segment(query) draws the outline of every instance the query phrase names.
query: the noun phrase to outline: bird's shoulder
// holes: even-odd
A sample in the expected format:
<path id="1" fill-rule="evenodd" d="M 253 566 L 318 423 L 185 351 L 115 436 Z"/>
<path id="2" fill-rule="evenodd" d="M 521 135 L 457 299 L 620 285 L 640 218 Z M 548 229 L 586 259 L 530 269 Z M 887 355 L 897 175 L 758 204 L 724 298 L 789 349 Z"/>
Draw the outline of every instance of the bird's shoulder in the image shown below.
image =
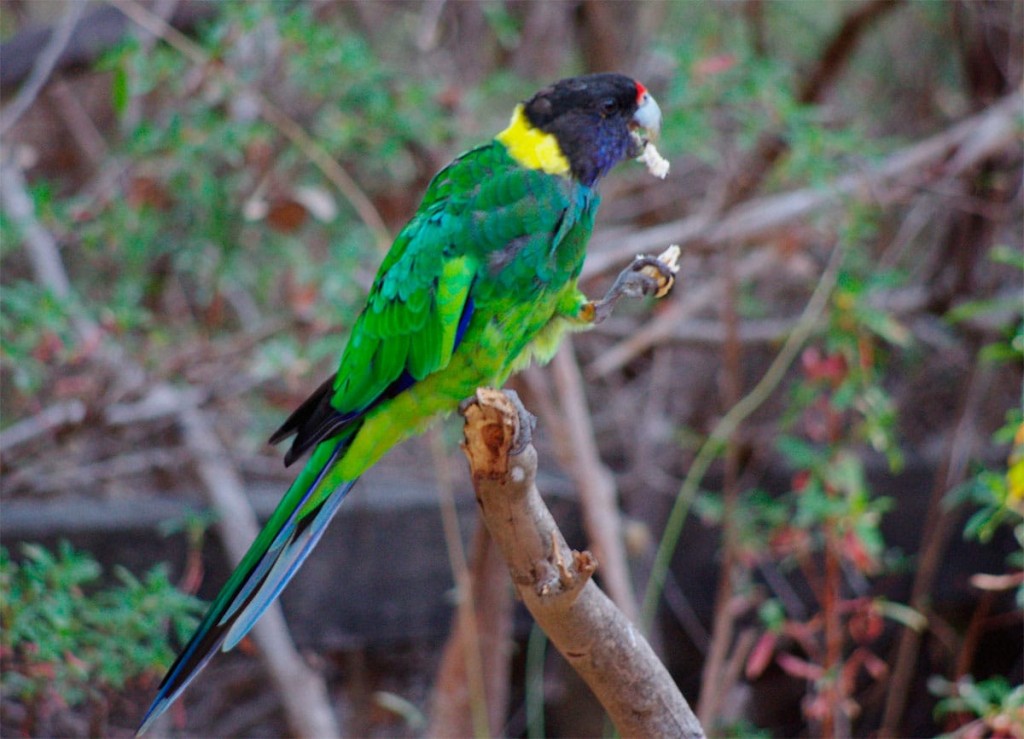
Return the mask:
<path id="1" fill-rule="evenodd" d="M 591 190 L 568 178 L 525 167 L 512 158 L 500 142 L 492 141 L 461 154 L 434 176 L 425 193 L 420 206 L 400 232 L 381 265 L 372 291 L 378 299 L 392 299 L 425 287 L 435 280 L 449 259 L 467 256 L 478 266 L 485 265 L 490 254 L 505 249 L 511 242 L 524 239 L 554 240 L 596 196 Z"/>

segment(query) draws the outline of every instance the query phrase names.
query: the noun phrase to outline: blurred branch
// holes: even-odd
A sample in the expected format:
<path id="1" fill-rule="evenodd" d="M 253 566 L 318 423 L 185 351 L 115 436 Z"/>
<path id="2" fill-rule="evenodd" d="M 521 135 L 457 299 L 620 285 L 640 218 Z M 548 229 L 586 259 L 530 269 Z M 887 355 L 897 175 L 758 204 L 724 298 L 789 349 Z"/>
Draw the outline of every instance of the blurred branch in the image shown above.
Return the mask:
<path id="1" fill-rule="evenodd" d="M 677 325 L 699 312 L 720 302 L 724 281 L 719 277 L 694 285 L 682 283 L 675 289 L 682 298 L 677 298 L 664 310 L 656 314 L 652 319 L 629 334 L 626 339 L 604 351 L 587 367 L 587 373 L 593 376 L 603 377 L 620 368 L 647 349 L 672 338 L 675 334 Z M 760 249 L 744 256 L 736 265 L 736 276 L 741 283 L 778 268 L 783 257 L 774 250 Z"/>
<path id="2" fill-rule="evenodd" d="M 500 630 L 509 638 L 511 629 L 511 602 L 486 586 L 500 580 L 500 569 L 494 573 L 493 548 L 489 546 L 486 531 L 478 528 L 472 573 L 467 565 L 454 497 L 450 466 L 439 430 L 435 428 L 430 431 L 431 448 L 440 496 L 439 502 L 447 551 L 456 591 L 457 610 L 436 676 L 429 736 L 465 736 L 484 737 L 494 735 L 501 725 L 506 711 L 507 695 L 502 696 L 503 686 L 494 682 L 495 675 L 507 679 L 508 668 L 507 649 L 499 650 L 493 639 Z M 496 602 L 494 610 L 488 610 L 489 603 L 480 599 L 481 591 L 503 602 L 504 610 Z M 483 633 L 490 637 L 487 651 L 483 647 Z M 484 668 L 484 659 L 488 659 L 488 670 Z M 485 686 L 485 675 L 492 679 Z"/>
<path id="3" fill-rule="evenodd" d="M 552 372 L 562 419 L 561 429 L 566 439 L 571 459 L 571 472 L 580 493 L 582 511 L 588 538 L 603 566 L 602 580 L 612 599 L 630 621 L 635 621 L 638 614 L 638 606 L 630 578 L 628 562 L 622 535 L 615 480 L 600 458 L 592 422 L 583 387 L 583 379 L 574 354 L 571 338 L 567 336 L 552 363 Z"/>
<path id="4" fill-rule="evenodd" d="M 230 67 L 216 62 L 200 46 L 162 19 L 133 0 L 107 0 L 138 25 L 166 42 L 197 65 L 215 70 L 234 86 L 246 90 L 259 104 L 261 116 L 302 152 L 341 193 L 374 236 L 378 246 L 383 251 L 391 244 L 391 236 L 380 214 L 372 202 L 346 170 L 288 114 L 259 90 L 242 82 Z"/>
<path id="5" fill-rule="evenodd" d="M 781 343 L 796 324 L 796 318 L 765 318 L 743 321 L 738 327 L 738 341 L 745 345 Z M 666 340 L 676 344 L 709 345 L 720 345 L 726 340 L 725 329 L 722 321 L 695 318 L 681 320 L 675 327 L 672 335 Z M 637 330 L 634 322 L 624 319 L 620 321 L 609 320 L 596 327 L 592 332 L 611 337 L 622 339 L 632 336 Z"/>
<path id="6" fill-rule="evenodd" d="M 61 72 L 89 68 L 105 53 L 114 47 L 123 38 L 127 21 L 122 13 L 111 7 L 98 7 L 82 15 L 54 64 L 54 71 Z M 0 45 L 0 97 L 6 98 L 29 77 L 56 31 L 55 26 L 20 29 Z M 204 0 L 180 0 L 171 21 L 178 30 L 192 29 L 199 23 L 212 17 L 218 12 L 215 4 Z"/>
<path id="7" fill-rule="evenodd" d="M 468 579 L 473 598 L 469 602 L 460 584 L 459 606 L 435 676 L 430 725 L 426 735 L 434 737 L 502 736 L 507 713 L 511 680 L 511 653 L 513 642 L 513 613 L 512 593 L 507 580 L 507 569 L 500 551 L 484 526 L 480 523 L 474 537 L 472 563 Z M 481 705 L 486 704 L 485 722 L 480 722 L 476 715 L 478 700 L 470 673 L 475 667 L 481 674 L 475 679 L 483 689 Z M 478 652 L 475 659 L 469 656 L 470 650 Z"/>
<path id="8" fill-rule="evenodd" d="M 27 189 L 27 184 L 18 163 L 8 156 L 5 161 L 0 162 L 0 203 L 22 236 L 25 249 L 31 263 L 36 282 L 48 290 L 58 299 L 65 300 L 71 297 L 71 284 L 64 266 L 56 239 L 39 222 L 35 214 L 35 206 Z M 98 326 L 79 311 L 72 311 L 70 320 L 74 328 L 84 341 L 94 341 L 100 332 Z"/>
<path id="9" fill-rule="evenodd" d="M 570 551 L 535 486 L 537 454 L 530 440 L 531 430 L 528 415 L 518 402 L 498 390 L 480 389 L 461 411 L 466 421 L 463 449 L 469 461 L 473 483 L 484 522 L 503 553 L 518 593 L 538 624 L 598 698 L 622 736 L 703 737 L 703 731 L 677 687 L 645 639 L 590 579 L 598 564 L 590 553 Z"/>
<path id="10" fill-rule="evenodd" d="M 846 15 L 820 55 L 816 64 L 799 87 L 797 101 L 807 104 L 819 102 L 824 93 L 842 70 L 852 55 L 864 32 L 883 15 L 901 6 L 901 0 L 869 0 Z"/>
<path id="11" fill-rule="evenodd" d="M 26 418 L 12 424 L 0 432 L 0 452 L 5 453 L 20 445 L 64 426 L 81 423 L 86 414 L 86 405 L 79 400 L 75 399 L 56 403 L 44 409 L 32 417 Z"/>
<path id="12" fill-rule="evenodd" d="M 690 467 L 666 521 L 646 589 L 641 610 L 641 627 L 645 632 L 649 630 L 655 614 L 657 604 L 690 506 L 709 467 L 740 423 L 760 407 L 780 383 L 805 342 L 816 328 L 835 285 L 845 252 L 845 245 L 840 241 L 834 248 L 829 261 L 795 328 L 756 386 L 724 415 L 700 448 Z"/>
<path id="13" fill-rule="evenodd" d="M 602 249 L 589 258 L 584 268 L 584 278 L 601 273 L 634 254 L 648 252 L 667 243 L 678 243 L 683 248 L 699 245 L 703 248 L 718 247 L 731 241 L 743 243 L 756 239 L 764 240 L 774 233 L 806 218 L 814 212 L 848 205 L 849 199 L 883 205 L 906 196 L 905 187 L 921 188 L 928 182 L 960 173 L 1007 147 L 1019 145 L 1019 117 L 1024 98 L 1021 93 L 1013 93 L 986 110 L 955 125 L 943 132 L 891 155 L 880 164 L 862 173 L 844 175 L 828 186 L 809 188 L 762 198 L 734 208 L 717 222 L 698 215 L 644 230 L 595 238 L 593 245 Z M 719 299 L 719 288 L 710 289 L 710 283 L 690 290 L 677 290 L 679 295 L 669 308 L 635 332 L 627 339 L 604 353 L 589 369 L 597 374 L 605 375 L 621 367 L 650 347 L 672 337 L 678 323 L 694 312 L 695 306 L 703 307 Z M 743 273 L 759 250 L 740 261 L 737 274 L 740 280 L 748 279 Z M 617 242 L 613 247 L 608 243 L 612 237 Z"/>
<path id="14" fill-rule="evenodd" d="M 721 562 L 711 632 L 712 636 L 702 674 L 702 689 L 697 711 L 703 725 L 716 725 L 721 702 L 730 687 L 724 673 L 738 614 L 732 604 L 738 559 L 739 451 L 738 436 L 742 422 L 741 418 L 725 438 L 725 462 L 721 495 L 723 503 L 722 532 L 723 541 Z M 736 278 L 737 244 L 730 242 L 722 255 L 724 300 L 722 310 L 725 339 L 722 345 L 721 399 L 723 408 L 731 408 L 738 404 L 742 391 L 741 347 L 738 336 L 739 317 L 738 313 L 739 283 Z"/>
<path id="15" fill-rule="evenodd" d="M 825 46 L 809 74 L 799 87 L 796 100 L 805 105 L 819 102 L 824 93 L 846 67 L 864 32 L 881 16 L 899 6 L 899 0 L 870 0 L 847 14 L 831 39 Z M 720 213 L 747 199 L 759 187 L 780 157 L 787 152 L 790 145 L 778 130 L 768 130 L 760 136 L 752 151 L 735 169 L 736 175 L 730 178 L 716 194 L 714 201 L 708 206 L 716 213 Z"/>
<path id="16" fill-rule="evenodd" d="M 0 136 L 5 135 L 10 129 L 33 104 L 52 72 L 59 58 L 65 49 L 86 4 L 86 0 L 68 0 L 69 6 L 52 32 L 44 48 L 35 61 L 31 74 L 14 99 L 5 108 L 0 116 Z"/>
<path id="17" fill-rule="evenodd" d="M 704 249 L 718 247 L 731 240 L 743 243 L 765 238 L 819 211 L 848 205 L 847 198 L 884 205 L 906 194 L 897 185 L 919 187 L 960 172 L 998 151 L 1019 142 L 1019 117 L 1024 95 L 1019 92 L 1007 96 L 985 110 L 935 135 L 892 154 L 880 164 L 860 172 L 841 176 L 830 184 L 769 196 L 738 206 L 715 221 L 699 214 L 650 228 L 635 231 L 619 230 L 596 236 L 591 243 L 592 253 L 583 270 L 583 280 L 604 273 L 631 256 L 660 248 L 666 243 L 678 243 L 682 248 L 699 246 Z M 917 180 L 905 182 L 913 174 Z"/>
<path id="18" fill-rule="evenodd" d="M 797 102 L 806 105 L 817 103 L 846 66 L 864 33 L 874 21 L 900 5 L 900 0 L 869 0 L 845 16 L 808 75 L 798 87 Z M 774 165 L 789 148 L 789 144 L 779 130 L 768 130 L 759 137 L 753 149 L 735 169 L 735 173 L 713 194 L 706 208 L 710 213 L 719 214 L 750 197 L 760 186 Z"/>

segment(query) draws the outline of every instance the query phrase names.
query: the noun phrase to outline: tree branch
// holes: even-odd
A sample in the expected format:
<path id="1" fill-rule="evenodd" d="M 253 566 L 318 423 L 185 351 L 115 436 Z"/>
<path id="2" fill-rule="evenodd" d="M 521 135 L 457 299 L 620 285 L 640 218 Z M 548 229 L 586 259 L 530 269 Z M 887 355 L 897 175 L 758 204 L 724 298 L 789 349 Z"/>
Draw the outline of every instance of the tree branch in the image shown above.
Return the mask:
<path id="1" fill-rule="evenodd" d="M 704 732 L 674 682 L 641 634 L 590 579 L 598 564 L 590 553 L 570 551 L 535 486 L 537 454 L 529 439 L 531 428 L 521 420 L 525 411 L 503 392 L 481 388 L 462 410 L 466 420 L 464 450 L 469 461 L 474 486 L 484 522 L 505 556 L 516 590 L 539 625 L 599 699 L 622 736 L 653 736 L 704 737 Z"/>
<path id="2" fill-rule="evenodd" d="M 340 736 L 323 680 L 305 662 L 293 644 L 281 608 L 277 604 L 267 610 L 253 628 L 253 634 L 260 648 L 262 660 L 281 698 L 290 726 L 301 736 L 325 738 Z M 228 460 L 228 455 L 203 412 L 195 406 L 187 405 L 179 410 L 179 418 L 186 444 L 196 462 L 196 471 L 206 487 L 211 504 L 218 512 L 220 536 L 233 562 L 241 561 L 259 531 L 258 520 L 244 493 L 244 484 Z"/>
<path id="3" fill-rule="evenodd" d="M 70 0 L 69 7 L 53 31 L 45 47 L 36 60 L 30 76 L 15 98 L 4 110 L 0 118 L 0 136 L 5 135 L 23 114 L 30 108 L 47 81 L 69 40 L 86 4 L 86 0 Z"/>

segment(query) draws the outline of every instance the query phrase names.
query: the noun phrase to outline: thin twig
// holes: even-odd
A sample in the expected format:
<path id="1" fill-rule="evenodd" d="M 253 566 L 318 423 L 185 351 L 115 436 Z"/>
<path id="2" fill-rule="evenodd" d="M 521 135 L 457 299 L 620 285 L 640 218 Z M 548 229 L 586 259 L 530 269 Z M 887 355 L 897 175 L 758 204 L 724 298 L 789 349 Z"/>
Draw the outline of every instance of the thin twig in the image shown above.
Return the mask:
<path id="1" fill-rule="evenodd" d="M 74 400 L 63 401 L 47 407 L 35 415 L 21 420 L 12 424 L 0 432 L 0 453 L 8 453 L 13 449 L 40 436 L 50 433 L 64 426 L 81 423 L 86 414 L 85 404 L 79 400 Z"/>
<path id="2" fill-rule="evenodd" d="M 641 628 L 646 632 L 650 630 L 659 597 L 689 509 L 705 473 L 739 423 L 746 418 L 765 402 L 780 382 L 805 342 L 816 329 L 836 282 L 845 252 L 845 245 L 840 241 L 834 248 L 830 259 L 795 328 L 757 385 L 725 414 L 699 449 L 670 512 L 656 553 L 641 609 Z"/>
<path id="3" fill-rule="evenodd" d="M 702 690 L 697 714 L 704 726 L 714 725 L 726 690 L 722 672 L 726 665 L 735 625 L 735 611 L 732 607 L 735 571 L 738 560 L 738 544 L 739 448 L 737 440 L 741 421 L 726 438 L 725 471 L 722 488 L 723 508 L 722 524 L 723 554 L 711 631 L 712 637 L 702 676 Z M 731 408 L 738 403 L 742 392 L 741 359 L 738 306 L 739 284 L 736 278 L 737 244 L 731 242 L 723 255 L 724 288 L 723 321 L 726 336 L 722 348 L 723 360 L 722 395 L 723 407 Z"/>
<path id="4" fill-rule="evenodd" d="M 0 114 L 0 137 L 4 136 L 10 129 L 33 104 L 49 78 L 59 58 L 67 44 L 86 4 L 86 0 L 69 0 L 69 6 L 59 23 L 53 30 L 45 47 L 37 59 L 29 78 L 20 89 L 16 97 Z"/>

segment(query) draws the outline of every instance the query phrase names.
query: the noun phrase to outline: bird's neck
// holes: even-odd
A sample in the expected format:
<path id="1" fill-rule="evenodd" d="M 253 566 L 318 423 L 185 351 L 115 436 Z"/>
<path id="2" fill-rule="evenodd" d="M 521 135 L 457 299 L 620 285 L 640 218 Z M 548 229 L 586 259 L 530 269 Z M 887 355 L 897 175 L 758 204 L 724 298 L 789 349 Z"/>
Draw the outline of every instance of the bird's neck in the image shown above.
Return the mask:
<path id="1" fill-rule="evenodd" d="M 563 152 L 554 134 L 547 133 L 531 125 L 525 114 L 523 105 L 519 104 L 515 108 L 509 126 L 496 136 L 496 140 L 502 143 L 511 157 L 521 166 L 531 169 L 538 169 L 550 174 L 566 176 L 570 173 L 570 164 Z"/>

